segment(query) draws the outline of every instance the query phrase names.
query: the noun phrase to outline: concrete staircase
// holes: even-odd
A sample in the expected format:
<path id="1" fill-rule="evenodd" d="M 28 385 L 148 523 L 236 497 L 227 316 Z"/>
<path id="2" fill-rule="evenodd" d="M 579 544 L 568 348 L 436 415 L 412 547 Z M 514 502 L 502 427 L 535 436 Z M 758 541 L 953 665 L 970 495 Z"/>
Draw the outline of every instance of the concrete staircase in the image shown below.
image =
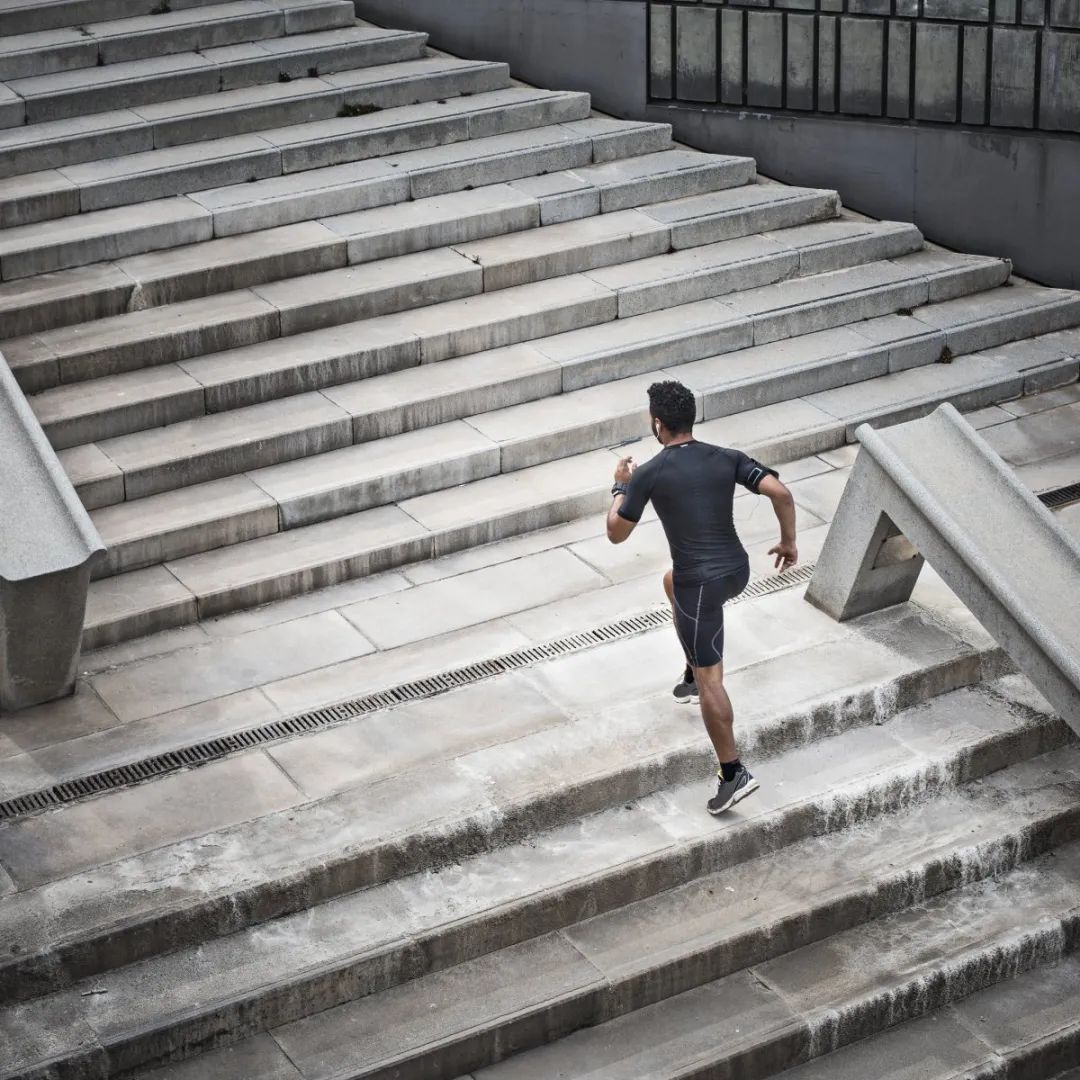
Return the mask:
<path id="1" fill-rule="evenodd" d="M 873 1076 L 939 1044 L 925 1078 L 1045 1076 L 1080 1065 L 1080 755 L 1069 730 L 931 574 L 909 604 L 841 627 L 803 603 L 799 580 L 732 608 L 729 670 L 744 752 L 764 781 L 760 796 L 717 824 L 702 811 L 710 765 L 696 713 L 669 700 L 678 656 L 670 629 L 609 629 L 658 602 L 655 547 L 633 571 L 606 563 L 595 514 L 606 507 L 615 453 L 648 457 L 645 387 L 668 374 L 696 390 L 703 437 L 748 449 L 798 483 L 809 560 L 846 480 L 853 427 L 914 417 L 947 400 L 1012 433 L 1024 412 L 1067 413 L 1080 368 L 1080 296 L 1013 280 L 1007 261 L 930 249 L 913 226 L 869 221 L 842 210 L 834 192 L 788 188 L 756 178 L 754 162 L 674 147 L 668 127 L 593 116 L 587 96 L 520 86 L 501 64 L 462 61 L 427 49 L 423 35 L 364 26 L 340 0 L 256 0 L 210 5 L 59 0 L 0 4 L 0 347 L 109 548 L 87 604 L 85 678 L 75 699 L 0 723 L 0 800 L 30 800 L 0 828 L 0 1078 L 313 1078 L 554 1077 Z M 148 771 L 161 754 L 187 767 L 194 744 L 212 746 L 207 764 L 167 776 Z M 57 782 L 75 785 L 69 806 L 34 814 L 34 796 Z M 737 511 L 744 538 L 765 541 L 751 496 Z M 332 708 L 367 693 L 385 698 L 359 717 Z M 249 734 L 270 719 L 285 726 L 262 744 Z M 306 734 L 289 720 L 302 712 L 324 725 Z M 95 799 L 92 777 L 124 773 Z M 445 671 L 474 672 L 446 695 Z M 487 614 L 459 615 L 479 594 Z"/>

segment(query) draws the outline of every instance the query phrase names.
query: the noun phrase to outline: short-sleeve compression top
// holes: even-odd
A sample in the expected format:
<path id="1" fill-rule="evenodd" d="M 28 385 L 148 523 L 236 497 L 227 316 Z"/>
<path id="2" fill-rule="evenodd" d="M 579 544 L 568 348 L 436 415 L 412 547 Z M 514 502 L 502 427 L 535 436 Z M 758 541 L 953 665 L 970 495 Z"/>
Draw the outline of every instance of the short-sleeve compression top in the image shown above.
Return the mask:
<path id="1" fill-rule="evenodd" d="M 683 585 L 700 585 L 740 570 L 748 564 L 748 557 L 735 529 L 733 504 L 736 483 L 756 494 L 765 476 L 779 474 L 739 451 L 693 440 L 667 447 L 634 471 L 618 515 L 630 521 L 639 522 L 647 502 L 652 502 L 666 534 L 672 557 L 675 581 Z"/>

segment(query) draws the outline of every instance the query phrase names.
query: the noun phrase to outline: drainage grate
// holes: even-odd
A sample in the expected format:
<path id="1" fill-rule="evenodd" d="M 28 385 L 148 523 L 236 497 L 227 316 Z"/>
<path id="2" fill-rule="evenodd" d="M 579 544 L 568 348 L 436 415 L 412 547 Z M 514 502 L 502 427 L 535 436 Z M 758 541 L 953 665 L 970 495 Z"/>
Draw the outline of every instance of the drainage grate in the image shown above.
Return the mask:
<path id="1" fill-rule="evenodd" d="M 351 700 L 150 757 L 0 802 L 0 821 L 24 816 L 153 779 L 173 772 L 209 764 L 237 752 L 329 728 L 370 713 L 412 701 L 428 698 L 506 673 L 646 632 L 670 624 L 670 609 L 660 606 L 606 625 L 420 679 Z M 751 583 L 732 603 L 784 590 L 809 581 L 814 569 L 813 563 Z"/>
<path id="2" fill-rule="evenodd" d="M 1049 509 L 1057 509 L 1074 502 L 1080 501 L 1080 483 L 1075 483 L 1070 485 L 1042 493 L 1038 497 Z"/>

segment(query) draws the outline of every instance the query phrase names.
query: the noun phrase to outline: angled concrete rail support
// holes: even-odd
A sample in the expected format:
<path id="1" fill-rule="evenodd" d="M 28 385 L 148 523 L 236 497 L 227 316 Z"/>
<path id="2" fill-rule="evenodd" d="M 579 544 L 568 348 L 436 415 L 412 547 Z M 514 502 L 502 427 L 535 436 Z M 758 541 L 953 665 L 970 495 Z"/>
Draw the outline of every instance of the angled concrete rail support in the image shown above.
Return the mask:
<path id="1" fill-rule="evenodd" d="M 805 598 L 840 621 L 908 600 L 925 559 L 930 564 L 1073 728 L 1080 734 L 1080 547 L 951 405 L 944 405 L 925 418 L 878 431 L 864 424 L 855 433 L 863 447 L 834 519 Z"/>
<path id="2" fill-rule="evenodd" d="M 0 713 L 17 710 L 71 693 L 74 688 L 90 573 L 94 560 L 104 554 L 104 546 L 6 363 L 0 355 Z"/>

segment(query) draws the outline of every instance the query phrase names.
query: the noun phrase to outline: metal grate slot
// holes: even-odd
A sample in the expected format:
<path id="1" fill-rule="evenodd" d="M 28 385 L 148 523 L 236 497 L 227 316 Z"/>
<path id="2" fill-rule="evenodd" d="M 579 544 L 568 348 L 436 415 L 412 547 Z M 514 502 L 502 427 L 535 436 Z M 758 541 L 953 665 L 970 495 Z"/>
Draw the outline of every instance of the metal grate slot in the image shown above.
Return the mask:
<path id="1" fill-rule="evenodd" d="M 1038 497 L 1049 509 L 1057 509 L 1075 502 L 1080 501 L 1080 483 L 1075 483 L 1070 485 L 1042 493 Z"/>
<path id="2" fill-rule="evenodd" d="M 422 678 L 357 698 L 163 753 L 0 802 L 0 821 L 18 818 L 147 781 L 175 772 L 209 764 L 241 751 L 332 728 L 370 713 L 413 701 L 429 698 L 513 671 L 670 625 L 670 610 L 664 605 L 618 621 Z M 809 581 L 813 571 L 813 563 L 754 582 L 730 604 L 781 591 Z"/>

